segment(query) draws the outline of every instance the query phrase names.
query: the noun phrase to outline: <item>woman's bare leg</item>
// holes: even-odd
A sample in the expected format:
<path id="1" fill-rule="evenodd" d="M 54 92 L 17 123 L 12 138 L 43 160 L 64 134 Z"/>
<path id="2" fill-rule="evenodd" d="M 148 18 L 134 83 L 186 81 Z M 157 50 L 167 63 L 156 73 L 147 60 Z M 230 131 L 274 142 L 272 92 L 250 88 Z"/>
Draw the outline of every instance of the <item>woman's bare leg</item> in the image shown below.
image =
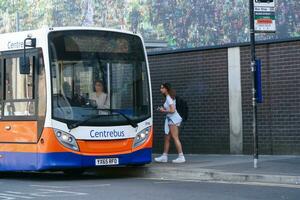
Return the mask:
<path id="1" fill-rule="evenodd" d="M 165 135 L 164 140 L 164 152 L 162 153 L 167 154 L 168 154 L 170 146 L 170 140 L 171 138 L 170 133 L 167 135 Z"/>
<path id="2" fill-rule="evenodd" d="M 164 163 L 168 162 L 168 154 L 170 146 L 170 142 L 171 136 L 170 134 L 166 135 L 164 137 L 164 151 L 162 155 L 153 159 L 157 162 Z"/>
<path id="3" fill-rule="evenodd" d="M 170 133 L 174 141 L 176 148 L 178 152 L 178 154 L 182 154 L 183 152 L 181 143 L 179 139 L 179 130 L 177 126 L 175 125 L 169 125 L 170 129 Z"/>

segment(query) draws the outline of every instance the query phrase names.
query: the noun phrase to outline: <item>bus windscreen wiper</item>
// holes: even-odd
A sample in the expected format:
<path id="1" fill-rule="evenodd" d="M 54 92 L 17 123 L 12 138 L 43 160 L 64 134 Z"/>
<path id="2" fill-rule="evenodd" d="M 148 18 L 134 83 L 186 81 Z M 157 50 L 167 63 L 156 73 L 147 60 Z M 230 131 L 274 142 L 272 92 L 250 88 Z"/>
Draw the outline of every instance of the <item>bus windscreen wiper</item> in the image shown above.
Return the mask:
<path id="1" fill-rule="evenodd" d="M 69 129 L 73 129 L 78 127 L 78 126 L 82 125 L 91 120 L 94 119 L 101 117 L 103 116 L 101 115 L 92 115 L 92 116 L 87 119 L 86 119 L 82 121 L 78 121 L 74 123 L 68 124 L 67 125 Z"/>
<path id="2" fill-rule="evenodd" d="M 118 114 L 125 118 L 130 125 L 134 128 L 136 128 L 138 126 L 136 122 L 135 122 L 129 117 L 125 114 L 115 109 L 97 109 L 95 110 L 104 111 L 108 111 L 112 113 L 113 113 L 113 112 Z M 73 129 L 78 127 L 78 126 L 82 125 L 91 120 L 94 119 L 101 117 L 103 117 L 103 115 L 92 115 L 92 116 L 85 120 L 76 122 L 71 124 L 69 124 L 67 125 L 69 129 Z"/>
<path id="3" fill-rule="evenodd" d="M 101 111 L 104 110 L 102 111 L 107 111 L 114 112 L 124 117 L 133 128 L 136 128 L 138 126 L 136 122 L 135 122 L 129 117 L 125 114 L 115 109 L 96 109 Z"/>

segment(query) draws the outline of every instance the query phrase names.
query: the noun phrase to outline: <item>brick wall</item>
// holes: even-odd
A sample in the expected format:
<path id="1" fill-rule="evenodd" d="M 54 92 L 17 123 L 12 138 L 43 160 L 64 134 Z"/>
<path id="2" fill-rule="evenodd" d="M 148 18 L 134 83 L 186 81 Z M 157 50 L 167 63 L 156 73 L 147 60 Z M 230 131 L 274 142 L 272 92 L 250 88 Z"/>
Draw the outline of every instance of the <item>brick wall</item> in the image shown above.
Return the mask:
<path id="1" fill-rule="evenodd" d="M 189 105 L 190 113 L 189 119 L 183 127 L 180 134 L 185 152 L 190 153 L 229 153 L 229 129 L 228 96 L 228 82 L 227 78 L 228 74 L 227 65 L 227 53 L 226 49 L 220 49 L 216 50 L 201 51 L 186 53 L 181 53 L 162 55 L 150 56 L 150 65 L 152 80 L 154 108 L 163 104 L 163 100 L 162 96 L 159 92 L 160 84 L 164 82 L 170 82 L 176 90 L 178 95 L 186 99 Z M 154 126 L 155 135 L 154 144 L 156 152 L 161 152 L 163 148 L 163 127 L 164 117 L 159 113 L 155 111 L 154 120 L 155 128 Z"/>
<path id="2" fill-rule="evenodd" d="M 230 152 L 228 80 L 227 47 L 219 47 L 221 48 L 203 49 L 181 52 L 170 52 L 166 53 L 149 55 L 149 60 L 152 79 L 153 95 L 153 101 L 155 107 L 162 104 L 162 97 L 159 93 L 160 84 L 167 81 L 171 83 L 177 91 L 178 95 L 184 97 L 188 102 L 190 110 L 190 118 L 181 131 L 180 135 L 182 140 L 183 146 L 186 153 L 214 153 L 218 154 Z M 300 41 L 294 41 L 263 44 L 257 46 L 257 57 L 262 59 L 263 66 L 262 70 L 264 103 L 258 106 L 258 121 L 259 143 L 260 153 L 265 154 L 300 154 Z M 243 113 L 243 148 L 245 154 L 252 154 L 253 144 L 251 121 L 252 123 L 251 92 L 250 51 L 249 46 L 241 45 L 241 52 L 242 105 Z M 156 112 L 154 116 L 155 133 L 154 146 L 155 152 L 161 152 L 163 147 L 163 119 L 162 115 Z M 172 150 L 174 153 L 174 146 Z"/>
<path id="3" fill-rule="evenodd" d="M 300 154 L 300 41 L 293 41 L 295 42 L 277 43 L 257 46 L 257 57 L 262 60 L 262 74 L 264 103 L 258 106 L 258 122 L 259 148 L 262 154 Z M 244 154 L 252 153 L 253 149 L 252 124 L 251 91 L 251 75 L 249 69 L 250 62 L 249 47 L 241 47 L 241 68 L 242 90 L 243 124 Z"/>

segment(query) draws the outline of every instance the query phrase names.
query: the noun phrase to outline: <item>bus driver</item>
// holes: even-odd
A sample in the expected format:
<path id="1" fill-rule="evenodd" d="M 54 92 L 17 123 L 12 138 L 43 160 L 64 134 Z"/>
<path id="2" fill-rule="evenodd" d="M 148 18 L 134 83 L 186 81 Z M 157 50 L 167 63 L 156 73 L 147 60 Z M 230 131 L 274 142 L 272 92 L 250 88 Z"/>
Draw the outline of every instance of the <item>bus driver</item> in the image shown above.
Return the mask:
<path id="1" fill-rule="evenodd" d="M 94 84 L 94 86 L 95 92 L 91 94 L 90 99 L 95 101 L 98 109 L 109 109 L 110 107 L 110 99 L 109 95 L 104 92 L 104 85 L 102 81 L 98 80 L 96 80 Z"/>

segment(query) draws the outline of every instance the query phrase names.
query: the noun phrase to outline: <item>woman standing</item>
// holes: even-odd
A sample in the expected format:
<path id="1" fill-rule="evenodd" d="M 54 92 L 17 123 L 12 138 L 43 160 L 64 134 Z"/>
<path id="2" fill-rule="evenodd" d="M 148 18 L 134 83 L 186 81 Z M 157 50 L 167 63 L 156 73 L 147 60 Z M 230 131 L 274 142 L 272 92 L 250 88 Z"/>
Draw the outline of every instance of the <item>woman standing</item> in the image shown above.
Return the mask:
<path id="1" fill-rule="evenodd" d="M 185 158 L 182 150 L 182 146 L 180 141 L 179 138 L 179 127 L 182 121 L 181 117 L 178 113 L 176 109 L 175 90 L 174 91 L 169 83 L 163 83 L 160 88 L 160 92 L 162 93 L 165 98 L 165 102 L 163 106 L 164 107 L 159 108 L 159 112 L 166 114 L 166 116 L 164 128 L 165 132 L 164 145 L 164 150 L 163 154 L 159 157 L 155 158 L 156 163 L 157 162 L 168 162 L 168 155 L 170 144 L 170 139 L 173 138 L 175 145 L 179 155 L 178 158 L 172 161 L 174 163 L 183 163 L 185 162 Z"/>

